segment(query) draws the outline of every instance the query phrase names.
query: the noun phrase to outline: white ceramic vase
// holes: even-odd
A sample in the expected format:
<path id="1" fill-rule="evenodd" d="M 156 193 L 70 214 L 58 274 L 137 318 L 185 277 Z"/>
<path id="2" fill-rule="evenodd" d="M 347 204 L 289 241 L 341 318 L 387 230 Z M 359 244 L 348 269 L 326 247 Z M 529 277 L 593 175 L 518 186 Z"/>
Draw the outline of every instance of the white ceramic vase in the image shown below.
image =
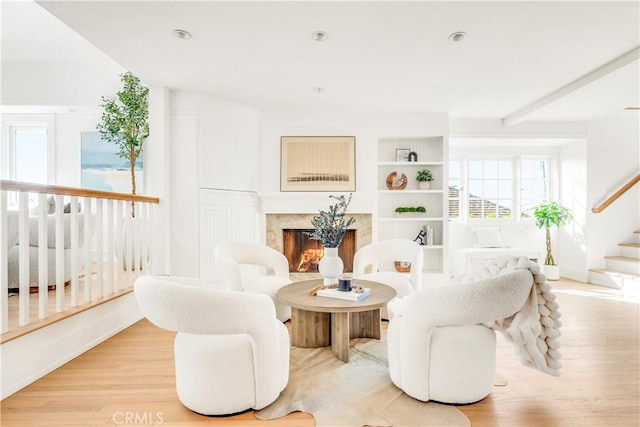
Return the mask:
<path id="1" fill-rule="evenodd" d="M 418 184 L 420 190 L 429 190 L 431 187 L 431 182 L 429 181 L 420 181 Z"/>
<path id="2" fill-rule="evenodd" d="M 337 284 L 338 282 L 338 278 L 342 275 L 344 268 L 343 262 L 338 255 L 338 248 L 328 248 L 324 247 L 324 254 L 318 265 L 318 270 L 324 280 L 324 285 Z"/>

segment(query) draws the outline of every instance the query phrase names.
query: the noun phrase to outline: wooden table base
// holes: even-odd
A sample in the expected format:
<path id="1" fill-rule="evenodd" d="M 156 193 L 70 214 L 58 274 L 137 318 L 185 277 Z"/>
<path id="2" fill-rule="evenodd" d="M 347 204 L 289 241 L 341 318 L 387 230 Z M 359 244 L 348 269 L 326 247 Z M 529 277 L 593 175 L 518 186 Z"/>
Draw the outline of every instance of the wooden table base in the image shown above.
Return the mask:
<path id="1" fill-rule="evenodd" d="M 347 363 L 349 359 L 349 340 L 353 338 L 371 338 L 380 339 L 381 335 L 380 324 L 380 309 L 361 312 L 352 312 L 322 313 L 292 308 L 291 323 L 291 341 L 293 346 L 305 348 L 323 347 L 330 345 L 333 354 L 339 359 Z"/>

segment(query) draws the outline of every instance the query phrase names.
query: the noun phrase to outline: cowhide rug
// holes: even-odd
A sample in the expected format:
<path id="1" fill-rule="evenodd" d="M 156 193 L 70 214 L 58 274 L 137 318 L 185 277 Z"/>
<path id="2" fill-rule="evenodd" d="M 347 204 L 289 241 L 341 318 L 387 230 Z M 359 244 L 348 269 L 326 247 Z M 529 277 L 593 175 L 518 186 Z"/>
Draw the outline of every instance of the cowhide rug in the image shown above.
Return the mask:
<path id="1" fill-rule="evenodd" d="M 309 349 L 291 347 L 290 377 L 288 385 L 276 401 L 269 406 L 255 413 L 258 419 L 276 419 L 295 411 L 300 411 L 312 414 L 318 427 L 359 426 L 470 426 L 470 421 L 457 407 L 429 402 L 422 402 L 409 397 L 394 385 L 389 377 L 385 336 L 382 340 L 355 338 L 351 343 L 349 363 L 344 363 L 333 356 L 329 347 Z"/>

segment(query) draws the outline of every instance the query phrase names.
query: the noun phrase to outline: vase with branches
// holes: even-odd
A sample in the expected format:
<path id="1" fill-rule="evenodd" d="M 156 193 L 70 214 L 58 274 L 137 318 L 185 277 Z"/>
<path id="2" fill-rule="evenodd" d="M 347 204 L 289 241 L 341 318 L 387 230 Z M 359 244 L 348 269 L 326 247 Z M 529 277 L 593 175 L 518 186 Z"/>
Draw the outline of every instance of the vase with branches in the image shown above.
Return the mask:
<path id="1" fill-rule="evenodd" d="M 128 160 L 131 175 L 132 195 L 136 195 L 135 165 L 143 150 L 144 144 L 149 135 L 149 125 L 148 121 L 149 111 L 149 105 L 148 100 L 149 88 L 143 85 L 138 77 L 128 71 L 120 76 L 124 88 L 113 96 L 103 96 L 101 106 L 103 110 L 101 121 L 96 127 L 104 141 L 115 143 L 118 149 L 117 155 L 122 158 Z M 131 216 L 135 218 L 135 203 L 131 201 Z"/>
<path id="2" fill-rule="evenodd" d="M 318 265 L 318 270 L 323 278 L 325 285 L 335 285 L 342 273 L 344 268 L 343 262 L 338 255 L 338 248 L 342 242 L 346 233 L 348 227 L 356 221 L 353 217 L 346 219 L 346 212 L 352 197 L 351 193 L 347 199 L 344 195 L 337 196 L 331 195 L 329 197 L 338 201 L 333 205 L 331 205 L 327 211 L 320 210 L 319 215 L 313 217 L 312 222 L 315 231 L 306 233 L 310 239 L 320 241 L 323 247 L 323 256 Z"/>

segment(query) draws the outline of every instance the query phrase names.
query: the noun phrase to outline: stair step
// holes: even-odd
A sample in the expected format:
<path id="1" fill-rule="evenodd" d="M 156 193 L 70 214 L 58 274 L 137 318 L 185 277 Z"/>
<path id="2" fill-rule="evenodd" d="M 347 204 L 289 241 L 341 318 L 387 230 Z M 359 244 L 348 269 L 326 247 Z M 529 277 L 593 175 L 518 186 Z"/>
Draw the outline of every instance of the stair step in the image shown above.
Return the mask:
<path id="1" fill-rule="evenodd" d="M 636 258 L 640 259 L 640 243 L 625 242 L 619 244 L 619 256 L 632 258 Z"/>
<path id="2" fill-rule="evenodd" d="M 604 259 L 605 259 L 606 269 L 615 271 L 637 275 L 640 275 L 640 258 L 635 258 L 623 256 L 605 256 Z"/>
<path id="3" fill-rule="evenodd" d="M 590 269 L 590 283 L 617 289 L 623 289 L 627 293 L 635 295 L 640 293 L 640 275 L 605 269 Z"/>
<path id="4" fill-rule="evenodd" d="M 627 247 L 640 248 L 640 243 L 621 243 L 617 245 L 620 246 Z"/>
<path id="5" fill-rule="evenodd" d="M 605 256 L 604 259 L 608 260 L 612 260 L 622 262 L 632 263 L 636 264 L 640 264 L 640 259 L 638 258 L 627 257 L 621 256 Z"/>

